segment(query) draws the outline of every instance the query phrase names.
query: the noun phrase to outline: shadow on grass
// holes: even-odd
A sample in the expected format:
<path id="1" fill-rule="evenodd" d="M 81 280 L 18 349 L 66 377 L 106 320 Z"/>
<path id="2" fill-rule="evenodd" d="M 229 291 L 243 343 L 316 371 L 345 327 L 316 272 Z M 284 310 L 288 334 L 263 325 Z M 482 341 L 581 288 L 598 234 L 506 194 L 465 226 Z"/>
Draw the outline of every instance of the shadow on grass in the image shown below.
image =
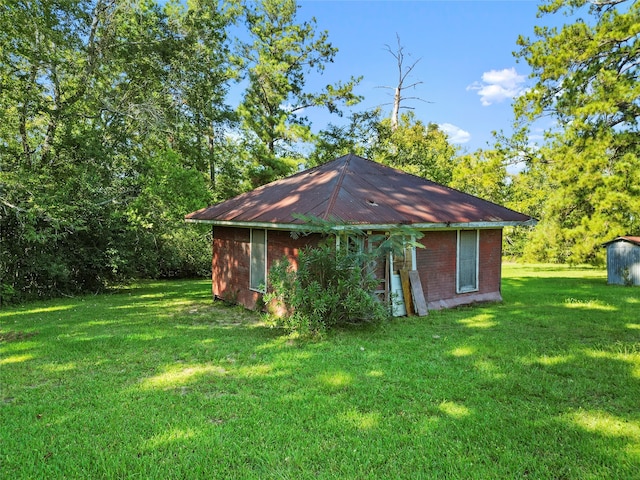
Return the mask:
<path id="1" fill-rule="evenodd" d="M 211 478 L 633 478 L 640 467 L 640 353 L 637 324 L 633 291 L 607 289 L 596 279 L 522 277 L 504 280 L 504 303 L 436 312 L 427 317 L 396 320 L 377 329 L 345 329 L 317 342 L 297 341 L 261 324 L 260 316 L 211 302 L 208 282 L 148 284 L 119 295 L 81 299 L 39 306 L 30 313 L 1 318 L 3 333 L 6 327 L 39 334 L 1 345 L 2 359 L 15 355 L 32 355 L 27 360 L 1 365 L 7 382 L 1 396 L 3 460 L 1 473 L 4 478 L 122 477 Z"/>

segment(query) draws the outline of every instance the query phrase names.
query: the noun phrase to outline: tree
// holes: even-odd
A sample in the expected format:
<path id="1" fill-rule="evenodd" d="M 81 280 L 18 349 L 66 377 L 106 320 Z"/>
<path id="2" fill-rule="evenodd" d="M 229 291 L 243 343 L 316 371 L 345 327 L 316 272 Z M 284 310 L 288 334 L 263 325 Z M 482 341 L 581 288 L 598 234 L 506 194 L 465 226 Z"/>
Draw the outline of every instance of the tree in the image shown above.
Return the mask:
<path id="1" fill-rule="evenodd" d="M 324 163 L 336 157 L 350 153 L 361 155 L 372 160 L 448 186 L 452 182 L 454 169 L 458 160 L 459 148 L 450 143 L 446 134 L 435 124 L 431 123 L 427 125 L 416 119 L 413 112 L 401 113 L 399 125 L 394 131 L 390 118 L 382 118 L 380 109 L 371 112 L 355 113 L 350 118 L 350 122 L 344 126 L 329 125 L 329 127 L 318 134 L 314 150 L 310 156 L 310 163 L 315 165 Z"/>
<path id="2" fill-rule="evenodd" d="M 353 78 L 344 84 L 327 85 L 322 92 L 308 92 L 306 83 L 308 75 L 315 71 L 321 73 L 327 63 L 332 62 L 337 50 L 328 40 L 328 32 L 317 32 L 315 19 L 298 23 L 297 18 L 298 5 L 295 0 L 263 0 L 259 2 L 245 2 L 245 20 L 250 39 L 240 47 L 248 84 L 238 111 L 244 130 L 248 135 L 247 148 L 255 162 L 251 176 L 254 186 L 262 184 L 292 172 L 302 160 L 293 147 L 298 142 L 311 141 L 311 132 L 309 123 L 303 112 L 307 108 L 324 107 L 331 113 L 339 114 L 341 105 L 353 105 L 361 99 L 352 92 L 358 80 Z"/>
<path id="3" fill-rule="evenodd" d="M 640 111 L 640 83 L 638 79 L 640 60 L 640 3 L 623 0 L 554 0 L 541 5 L 540 16 L 564 12 L 574 16 L 575 22 L 559 28 L 536 27 L 536 40 L 521 37 L 518 42 L 521 48 L 518 55 L 530 64 L 536 84 L 514 104 L 517 119 L 531 122 L 543 116 L 551 116 L 557 125 L 547 132 L 548 139 L 537 158 L 539 163 L 533 171 L 536 176 L 544 169 L 543 176 L 552 182 L 547 188 L 548 196 L 541 213 L 541 221 L 532 238 L 530 253 L 547 260 L 577 262 L 597 262 L 602 260 L 601 243 L 615 236 L 640 231 L 640 147 L 638 143 Z"/>
<path id="4" fill-rule="evenodd" d="M 0 91 L 0 157 L 0 291 L 16 296 L 44 295 L 101 289 L 110 280 L 130 275 L 176 274 L 175 264 L 169 269 L 161 265 L 174 238 L 186 238 L 180 227 L 183 214 L 210 197 L 205 180 L 209 172 L 209 141 L 199 141 L 227 111 L 222 103 L 230 76 L 225 47 L 226 39 L 220 32 L 230 19 L 209 2 L 169 3 L 162 7 L 150 0 L 119 2 L 112 0 L 61 0 L 57 2 L 36 1 L 0 5 L 0 75 L 3 87 Z M 166 188 L 168 177 L 192 188 L 187 193 Z M 209 247 L 199 238 L 190 238 L 205 251 Z"/>
<path id="5" fill-rule="evenodd" d="M 452 180 L 452 175 L 458 148 L 450 143 L 446 134 L 435 124 L 431 123 L 427 125 L 416 119 L 412 111 L 401 115 L 397 128 L 393 129 L 391 119 L 382 120 L 378 130 L 377 143 L 371 148 L 373 159 L 384 164 L 430 180 L 448 186 Z"/>
<path id="6" fill-rule="evenodd" d="M 508 183 L 509 179 L 503 157 L 495 150 L 479 150 L 472 154 L 467 154 L 457 157 L 455 163 L 452 167 L 451 179 L 449 186 L 492 202 L 503 205 L 508 199 Z"/>
<path id="7" fill-rule="evenodd" d="M 178 115 L 174 116 L 175 123 L 172 127 L 171 148 L 181 153 L 183 161 L 186 165 L 208 175 L 212 194 L 217 195 L 217 183 L 225 182 L 228 169 L 226 150 L 227 145 L 221 133 L 233 125 L 235 120 L 233 110 L 225 103 L 230 81 L 238 79 L 237 63 L 233 57 L 227 32 L 229 26 L 237 21 L 240 11 L 234 3 L 225 4 L 224 9 L 213 1 L 191 0 L 184 5 L 180 3 L 170 3 L 167 8 L 168 20 L 173 30 L 172 35 L 180 39 L 179 46 L 173 53 L 174 57 L 171 61 L 171 76 L 167 85 L 174 94 L 173 104 L 178 108 Z"/>
<path id="8" fill-rule="evenodd" d="M 308 164 L 312 166 L 320 165 L 341 156 L 352 153 L 368 158 L 372 158 L 379 138 L 382 134 L 383 127 L 380 108 L 366 112 L 356 112 L 351 114 L 347 123 L 343 125 L 330 124 L 316 135 L 314 142 L 314 148 L 309 156 Z"/>
<path id="9" fill-rule="evenodd" d="M 99 1 L 95 3 L 74 1 L 48 2 L 34 1 L 2 6 L 0 12 L 0 73 L 4 87 L 0 94 L 0 111 L 5 112 L 0 127 L 2 161 L 0 179 L 3 210 L 1 219 L 2 269 L 0 282 L 17 296 L 24 292 L 41 293 L 95 288 L 107 267 L 105 244 L 111 236 L 105 228 L 112 227 L 113 199 L 125 190 L 124 171 L 115 156 L 104 156 L 110 142 L 101 142 L 101 115 L 107 115 L 94 107 L 103 91 L 99 87 L 108 83 L 107 72 L 101 66 L 110 52 L 107 46 L 110 37 L 101 33 L 115 12 L 114 2 Z"/>
<path id="10" fill-rule="evenodd" d="M 418 100 L 425 101 L 417 97 L 407 97 L 403 96 L 403 92 L 410 88 L 414 88 L 424 82 L 418 81 L 408 85 L 404 85 L 407 79 L 421 58 L 418 59 L 406 68 L 404 62 L 405 58 L 404 49 L 400 42 L 400 37 L 396 35 L 398 45 L 396 51 L 392 50 L 389 45 L 385 45 L 387 51 L 395 58 L 398 71 L 398 78 L 396 86 L 384 86 L 379 88 L 389 89 L 394 91 L 394 98 L 391 119 L 391 126 L 392 130 L 397 130 L 399 123 L 400 110 L 403 108 L 408 109 L 414 108 L 401 105 L 404 100 Z"/>
<path id="11" fill-rule="evenodd" d="M 365 323 L 376 323 L 389 318 L 391 310 L 388 299 L 383 300 L 376 293 L 381 281 L 376 275 L 377 265 L 384 264 L 384 259 L 391 255 L 405 254 L 407 246 L 422 248 L 418 240 L 424 235 L 410 226 L 401 227 L 390 233 L 369 235 L 355 226 L 311 216 L 298 215 L 309 227 L 309 231 L 322 235 L 322 239 L 315 247 L 308 247 L 300 251 L 297 268 L 293 268 L 286 258 L 274 263 L 268 274 L 268 291 L 264 298 L 273 322 L 283 326 L 290 332 L 305 335 L 321 335 L 329 329 L 338 325 Z"/>

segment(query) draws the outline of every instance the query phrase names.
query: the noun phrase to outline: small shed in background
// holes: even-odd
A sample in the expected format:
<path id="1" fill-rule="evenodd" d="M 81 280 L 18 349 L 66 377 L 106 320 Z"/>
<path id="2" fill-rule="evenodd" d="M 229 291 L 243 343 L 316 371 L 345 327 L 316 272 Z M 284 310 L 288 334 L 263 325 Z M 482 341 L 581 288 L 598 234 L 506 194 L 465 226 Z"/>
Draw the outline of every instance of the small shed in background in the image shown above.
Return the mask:
<path id="1" fill-rule="evenodd" d="M 640 236 L 621 236 L 602 245 L 607 248 L 607 262 L 608 284 L 625 285 L 640 285 Z"/>

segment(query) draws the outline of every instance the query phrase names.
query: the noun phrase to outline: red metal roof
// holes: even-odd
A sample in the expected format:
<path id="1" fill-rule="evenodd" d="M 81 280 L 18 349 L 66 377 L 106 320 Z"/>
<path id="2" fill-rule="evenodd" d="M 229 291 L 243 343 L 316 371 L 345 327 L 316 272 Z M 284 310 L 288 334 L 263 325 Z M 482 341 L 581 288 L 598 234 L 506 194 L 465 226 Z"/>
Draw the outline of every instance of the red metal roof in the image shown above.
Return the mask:
<path id="1" fill-rule="evenodd" d="M 217 204 L 189 214 L 185 217 L 187 221 L 210 223 L 222 225 L 243 225 L 247 226 L 269 224 L 282 228 L 306 224 L 301 219 L 293 218 L 295 214 L 331 219 L 350 224 L 370 227 L 403 224 L 419 227 L 458 224 L 484 224 L 500 226 L 536 222 L 531 217 L 476 197 L 354 155 L 350 154 L 322 165 L 271 183 Z"/>
<path id="2" fill-rule="evenodd" d="M 603 244 L 603 246 L 606 246 L 613 243 L 620 241 L 624 241 L 632 243 L 636 245 L 640 246 L 640 236 L 621 236 Z"/>

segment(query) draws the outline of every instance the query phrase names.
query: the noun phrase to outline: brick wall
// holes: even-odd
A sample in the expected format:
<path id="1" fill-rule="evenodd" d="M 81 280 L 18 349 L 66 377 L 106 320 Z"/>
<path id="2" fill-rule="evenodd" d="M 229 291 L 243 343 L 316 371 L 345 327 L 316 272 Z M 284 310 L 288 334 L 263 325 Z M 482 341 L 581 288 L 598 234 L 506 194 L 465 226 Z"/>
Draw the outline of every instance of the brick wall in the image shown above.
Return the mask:
<path id="1" fill-rule="evenodd" d="M 500 293 L 501 289 L 501 274 L 502 252 L 502 229 L 496 229 L 492 230 L 480 230 L 479 286 L 481 295 L 495 292 Z"/>
<path id="2" fill-rule="evenodd" d="M 416 253 L 418 270 L 429 308 L 444 308 L 479 301 L 500 300 L 502 229 L 480 230 L 479 254 L 479 291 L 462 294 L 456 294 L 456 275 L 457 231 L 438 231 L 426 232 L 420 242 L 426 247 L 417 249 Z M 214 296 L 241 304 L 250 309 L 255 308 L 261 294 L 249 289 L 250 239 L 250 228 L 215 227 L 213 243 L 212 290 Z M 286 256 L 292 264 L 297 265 L 298 250 L 308 244 L 317 244 L 318 236 L 301 236 L 296 239 L 292 238 L 289 231 L 281 231 L 269 230 L 267 234 L 267 267 Z"/>
<path id="3" fill-rule="evenodd" d="M 420 241 L 426 248 L 417 248 L 416 254 L 417 267 L 427 302 L 432 302 L 443 299 L 453 298 L 456 294 L 456 247 L 457 237 L 455 231 L 437 231 L 433 232 L 425 232 L 424 236 Z"/>
<path id="4" fill-rule="evenodd" d="M 251 294 L 248 289 L 249 283 L 250 230 L 239 228 L 215 227 L 213 236 L 212 269 L 212 292 L 214 296 L 226 300 L 243 304 L 249 303 L 254 305 L 258 297 Z"/>
<path id="5" fill-rule="evenodd" d="M 500 300 L 502 229 L 494 229 L 490 230 L 480 230 L 479 247 L 479 291 L 460 294 L 456 293 L 457 263 L 457 231 L 443 231 L 425 232 L 424 237 L 419 241 L 426 247 L 417 249 L 416 253 L 417 265 L 426 299 L 430 309 L 448 307 L 479 301 Z"/>
<path id="6" fill-rule="evenodd" d="M 215 297 L 243 305 L 250 309 L 254 309 L 262 294 L 250 289 L 250 228 L 215 227 L 214 231 L 212 263 L 212 292 Z M 289 231 L 268 230 L 267 235 L 267 270 L 276 261 L 286 256 L 293 265 L 297 265 L 298 250 L 308 244 L 317 243 L 319 237 L 311 235 L 293 239 Z"/>

